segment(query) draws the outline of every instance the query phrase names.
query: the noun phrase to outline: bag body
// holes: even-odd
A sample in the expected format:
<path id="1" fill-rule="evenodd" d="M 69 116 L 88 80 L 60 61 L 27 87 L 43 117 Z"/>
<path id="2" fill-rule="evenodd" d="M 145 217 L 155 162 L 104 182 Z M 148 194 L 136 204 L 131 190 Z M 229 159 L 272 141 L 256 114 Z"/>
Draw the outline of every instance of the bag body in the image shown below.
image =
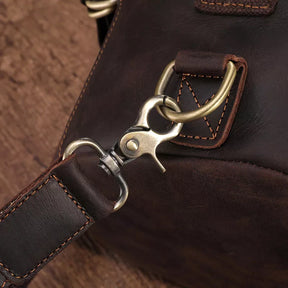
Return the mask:
<path id="1" fill-rule="evenodd" d="M 286 287 L 288 283 L 287 268 L 287 157 L 286 107 L 287 79 L 286 75 L 287 1 L 278 0 L 165 0 L 119 0 L 113 19 L 110 15 L 98 22 L 101 50 L 68 121 L 55 159 L 50 167 L 0 210 L 0 287 L 25 287 L 40 270 L 74 240 L 79 237 L 89 228 L 88 243 L 93 239 L 120 255 L 138 268 L 185 287 Z M 173 112 L 168 107 L 195 115 L 218 101 L 219 94 L 223 99 L 206 114 L 188 121 L 183 125 L 163 119 Z M 143 145 L 153 155 L 156 145 L 158 157 L 168 171 L 163 176 L 149 156 L 130 162 Z M 103 12 L 99 7 L 108 3 L 88 1 L 97 11 L 89 14 L 102 15 L 114 9 L 117 1 L 111 0 L 113 7 Z M 165 106 L 158 107 L 165 117 L 160 117 L 157 112 L 149 114 L 151 103 Z M 165 65 L 170 76 L 156 85 Z M 130 196 L 125 206 L 107 219 L 103 219 L 120 208 L 127 198 L 129 185 Z M 172 140 L 157 146 L 156 136 Z M 115 182 L 98 167 L 99 160 L 102 168 L 117 178 Z M 132 135 L 140 135 L 142 140 L 129 143 Z M 133 126 L 137 112 L 144 102 L 139 119 Z M 76 153 L 72 152 L 84 145 L 97 150 L 81 149 Z M 112 146 L 116 149 L 104 150 L 98 141 L 107 149 Z M 158 134 L 165 129 L 171 133 Z M 122 160 L 130 165 L 122 167 Z M 78 139 L 89 136 L 94 142 L 88 139 Z"/>
<path id="2" fill-rule="evenodd" d="M 97 224 L 92 230 L 97 240 L 144 270 L 155 273 L 169 280 L 187 287 L 283 287 L 288 283 L 287 269 L 288 265 L 287 243 L 288 195 L 288 166 L 286 114 L 288 87 L 286 73 L 288 23 L 288 1 L 262 1 L 238 1 L 144 0 L 120 0 L 114 18 L 99 55 L 68 122 L 59 150 L 59 155 L 71 141 L 81 137 L 100 139 L 101 144 L 107 148 L 135 121 L 135 113 L 146 99 L 152 96 L 158 79 L 163 69 L 180 50 L 187 50 L 239 55 L 248 61 L 249 70 L 241 101 L 233 122 L 229 124 L 229 103 L 224 103 L 219 110 L 204 118 L 184 125 L 183 132 L 173 143 L 165 143 L 159 148 L 160 158 L 167 170 L 166 174 L 160 176 L 147 158 L 143 157 L 124 169 L 124 174 L 130 187 L 131 195 L 124 209 Z M 210 99 L 221 81 L 207 74 L 187 75 L 180 73 L 175 74 L 165 93 L 178 100 L 184 110 L 196 109 Z M 109 191 L 105 181 L 96 176 L 94 158 L 88 153 L 81 166 L 89 178 L 102 187 L 103 191 Z M 230 133 L 224 129 L 228 124 L 232 127 Z M 228 116 L 224 113 L 228 108 Z"/>

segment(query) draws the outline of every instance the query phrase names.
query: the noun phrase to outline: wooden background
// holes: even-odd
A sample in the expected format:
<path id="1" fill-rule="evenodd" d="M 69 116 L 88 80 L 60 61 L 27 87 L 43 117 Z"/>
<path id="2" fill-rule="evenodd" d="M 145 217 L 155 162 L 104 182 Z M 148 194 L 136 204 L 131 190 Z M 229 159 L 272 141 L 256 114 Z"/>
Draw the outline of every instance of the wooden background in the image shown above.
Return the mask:
<path id="1" fill-rule="evenodd" d="M 49 165 L 63 131 L 65 124 L 99 50 L 94 21 L 88 18 L 85 7 L 78 1 L 51 0 L 47 1 L 29 0 L 0 0 L 0 158 L 0 180 L 1 186 L 0 203 L 1 207 L 35 178 Z M 43 269 L 33 281 L 30 287 L 34 288 L 51 287 L 88 287 L 118 288 L 127 287 L 140 288 L 145 287 L 156 288 L 167 288 L 171 286 L 137 271 L 103 248 L 95 245 L 88 235 L 71 245 L 60 255 Z"/>

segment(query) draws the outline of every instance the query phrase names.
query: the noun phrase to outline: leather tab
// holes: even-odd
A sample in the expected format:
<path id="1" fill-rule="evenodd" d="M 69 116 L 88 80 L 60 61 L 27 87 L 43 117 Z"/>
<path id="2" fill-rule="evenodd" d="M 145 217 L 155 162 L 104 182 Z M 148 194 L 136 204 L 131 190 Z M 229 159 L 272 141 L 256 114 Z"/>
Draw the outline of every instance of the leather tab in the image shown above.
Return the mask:
<path id="1" fill-rule="evenodd" d="M 195 7 L 202 12 L 217 14 L 226 15 L 233 15 L 254 16 L 258 16 L 269 15 L 273 13 L 276 7 L 278 0 L 220 0 L 194 0 Z"/>
<path id="2" fill-rule="evenodd" d="M 109 201 L 91 185 L 81 172 L 78 166 L 76 157 L 72 156 L 66 160 L 57 163 L 22 192 L 0 212 L 0 275 L 5 277 L 1 280 L 3 286 L 13 284 L 18 286 L 27 283 L 41 268 L 58 254 L 73 240 L 80 236 L 95 220 L 106 216 L 113 211 L 113 203 Z M 77 181 L 81 184 L 76 185 Z"/>
<path id="3" fill-rule="evenodd" d="M 221 106 L 206 117 L 191 122 L 185 123 L 181 132 L 177 138 L 172 141 L 173 143 L 184 146 L 196 148 L 211 149 L 221 146 L 226 140 L 228 136 L 235 118 L 244 87 L 248 69 L 247 62 L 243 58 L 233 55 L 202 52 L 182 51 L 177 54 L 175 65 L 175 72 L 177 72 L 177 83 L 170 83 L 168 89 L 167 95 L 174 95 L 182 111 L 194 110 L 198 109 L 205 104 L 210 101 L 219 88 L 225 74 L 225 68 L 228 61 L 233 61 L 237 69 L 237 76 L 229 95 Z M 175 95 L 175 86 L 179 86 Z"/>
<path id="4" fill-rule="evenodd" d="M 227 59 L 221 54 L 214 53 L 208 52 L 197 52 L 189 50 L 184 50 L 177 53 L 175 61 L 175 72 L 178 73 L 199 74 L 200 71 L 203 74 L 208 74 L 212 76 L 224 76 L 225 72 L 225 68 L 227 63 Z"/>

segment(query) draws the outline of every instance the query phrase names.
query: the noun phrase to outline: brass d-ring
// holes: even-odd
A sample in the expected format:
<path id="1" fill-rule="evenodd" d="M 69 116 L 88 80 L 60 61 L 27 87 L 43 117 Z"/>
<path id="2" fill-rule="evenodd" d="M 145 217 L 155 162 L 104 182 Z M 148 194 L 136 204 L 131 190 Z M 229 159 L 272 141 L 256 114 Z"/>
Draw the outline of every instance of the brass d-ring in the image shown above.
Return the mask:
<path id="1" fill-rule="evenodd" d="M 101 1 L 86 1 L 84 2 L 88 9 L 88 16 L 92 18 L 98 19 L 106 16 L 112 13 L 115 9 L 117 4 L 117 0 L 105 0 Z"/>
<path id="2" fill-rule="evenodd" d="M 235 65 L 232 61 L 228 61 L 226 68 L 226 72 L 220 87 L 218 91 L 212 99 L 206 104 L 202 106 L 198 109 L 193 111 L 183 112 L 176 112 L 164 106 L 158 106 L 157 109 L 161 116 L 173 122 L 180 123 L 185 123 L 202 118 L 208 115 L 218 108 L 223 102 L 229 94 L 235 80 L 237 73 L 237 69 Z M 155 95 L 162 95 L 170 79 L 174 72 L 175 61 L 172 61 L 167 65 L 162 74 L 158 82 L 157 86 L 155 90 Z"/>

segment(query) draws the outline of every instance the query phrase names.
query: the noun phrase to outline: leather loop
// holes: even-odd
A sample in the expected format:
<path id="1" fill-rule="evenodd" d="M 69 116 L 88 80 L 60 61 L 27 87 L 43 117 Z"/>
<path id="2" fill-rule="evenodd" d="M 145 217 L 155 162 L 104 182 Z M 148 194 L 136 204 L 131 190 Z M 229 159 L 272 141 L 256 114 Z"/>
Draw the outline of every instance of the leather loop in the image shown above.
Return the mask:
<path id="1" fill-rule="evenodd" d="M 77 200 L 84 206 L 87 211 L 95 220 L 100 219 L 106 217 L 113 212 L 114 204 L 113 202 L 108 200 L 102 193 L 102 191 L 97 191 L 96 189 L 82 172 L 77 157 L 72 157 L 71 161 L 65 162 L 59 166 L 55 168 L 54 172 L 57 177 L 62 180 L 64 184 L 68 187 L 70 192 L 74 195 L 77 195 Z"/>
<path id="2" fill-rule="evenodd" d="M 237 69 L 237 75 L 231 90 L 225 101 L 217 109 L 207 116 L 192 122 L 185 123 L 181 132 L 177 138 L 171 141 L 174 143 L 183 146 L 206 149 L 212 149 L 217 148 L 223 144 L 227 139 L 238 109 L 245 84 L 248 68 L 247 62 L 244 58 L 229 54 L 223 54 L 208 52 L 197 52 L 189 50 L 178 51 L 175 61 L 175 71 L 178 75 L 177 83 L 171 83 L 165 93 L 168 95 L 174 95 L 177 102 L 183 111 L 195 110 L 200 108 L 211 100 L 220 86 L 226 71 L 226 66 L 229 61 L 233 62 Z M 175 87 L 179 86 L 175 96 Z"/>
<path id="3" fill-rule="evenodd" d="M 206 74 L 216 76 L 224 76 L 225 72 L 225 68 L 227 63 L 227 57 L 223 54 L 214 53 L 208 52 L 197 52 L 189 50 L 185 50 L 178 52 L 175 61 L 175 72 L 178 73 L 201 74 Z"/>

